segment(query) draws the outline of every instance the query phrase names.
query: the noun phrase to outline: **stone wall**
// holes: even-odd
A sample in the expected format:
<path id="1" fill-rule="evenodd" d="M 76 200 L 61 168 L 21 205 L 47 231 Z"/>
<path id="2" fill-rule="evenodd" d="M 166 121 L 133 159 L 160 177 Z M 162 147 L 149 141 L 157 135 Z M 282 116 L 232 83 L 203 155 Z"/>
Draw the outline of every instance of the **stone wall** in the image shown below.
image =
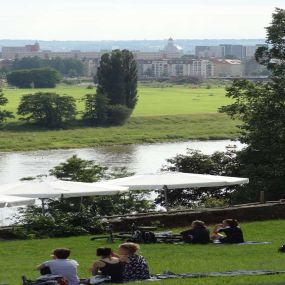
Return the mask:
<path id="1" fill-rule="evenodd" d="M 222 209 L 206 209 L 195 211 L 154 214 L 142 216 L 128 216 L 108 220 L 113 224 L 115 231 L 129 230 L 132 224 L 143 225 L 148 226 L 159 222 L 159 224 L 166 228 L 182 227 L 190 225 L 193 220 L 203 220 L 207 225 L 219 223 L 223 220 L 229 218 L 234 218 L 241 222 L 250 221 L 258 221 L 276 219 L 285 219 L 285 203 L 270 203 L 266 204 L 252 205 L 239 206 Z"/>

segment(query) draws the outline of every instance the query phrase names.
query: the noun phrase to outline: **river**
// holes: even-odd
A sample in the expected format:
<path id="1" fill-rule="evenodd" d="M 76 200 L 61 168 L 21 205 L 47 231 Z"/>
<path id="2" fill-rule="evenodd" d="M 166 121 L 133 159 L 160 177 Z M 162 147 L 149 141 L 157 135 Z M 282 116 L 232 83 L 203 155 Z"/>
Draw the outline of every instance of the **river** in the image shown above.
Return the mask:
<path id="1" fill-rule="evenodd" d="M 184 142 L 164 143 L 129 145 L 123 145 L 78 149 L 66 149 L 22 152 L 6 153 L 0 153 L 0 184 L 15 182 L 24 177 L 47 174 L 50 169 L 69 158 L 74 154 L 78 155 L 82 159 L 94 160 L 98 163 L 110 167 L 126 166 L 129 171 L 139 174 L 153 173 L 158 172 L 165 163 L 167 158 L 171 158 L 178 154 L 186 154 L 188 148 L 197 149 L 206 154 L 210 154 L 216 151 L 225 151 L 227 145 L 236 145 L 238 149 L 243 146 L 238 142 L 233 142 L 229 140 L 218 140 L 216 141 L 192 141 Z"/>

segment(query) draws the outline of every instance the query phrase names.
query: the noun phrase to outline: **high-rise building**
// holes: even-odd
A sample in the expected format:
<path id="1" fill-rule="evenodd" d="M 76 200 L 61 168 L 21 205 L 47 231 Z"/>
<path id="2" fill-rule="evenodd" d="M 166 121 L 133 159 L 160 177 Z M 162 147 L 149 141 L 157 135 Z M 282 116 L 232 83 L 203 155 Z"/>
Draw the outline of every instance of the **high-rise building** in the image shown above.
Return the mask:
<path id="1" fill-rule="evenodd" d="M 195 49 L 195 56 L 199 58 L 224 58 L 225 54 L 225 47 L 223 46 L 196 46 Z"/>

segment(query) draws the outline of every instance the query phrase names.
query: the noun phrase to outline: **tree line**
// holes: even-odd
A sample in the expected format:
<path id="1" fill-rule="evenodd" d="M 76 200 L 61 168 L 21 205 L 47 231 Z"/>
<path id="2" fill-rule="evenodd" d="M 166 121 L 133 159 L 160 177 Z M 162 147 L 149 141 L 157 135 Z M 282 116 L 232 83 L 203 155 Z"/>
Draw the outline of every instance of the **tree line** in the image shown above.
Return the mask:
<path id="1" fill-rule="evenodd" d="M 98 69 L 96 94 L 87 94 L 83 99 L 85 108 L 82 114 L 83 122 L 89 125 L 116 125 L 125 123 L 130 116 L 136 105 L 138 99 L 137 90 L 137 67 L 132 53 L 127 50 L 114 50 L 109 54 L 107 53 L 103 55 Z M 61 96 L 53 92 L 38 92 L 34 94 L 28 94 L 23 96 L 18 107 L 17 114 L 21 116 L 21 120 L 49 128 L 56 128 L 61 127 L 74 120 L 77 114 L 75 99 L 71 96 Z M 58 73 L 54 70 L 50 69 L 28 69 L 13 72 L 7 75 L 7 80 L 12 84 L 26 88 L 32 87 L 41 88 L 54 86 L 59 79 Z M 0 112 L 0 123 L 14 115 L 4 110 Z M 0 101 L 0 105 L 5 106 L 8 101 L 1 90 L 2 101 Z"/>
<path id="2" fill-rule="evenodd" d="M 65 59 L 58 57 L 50 59 L 43 59 L 39 57 L 35 56 L 36 57 L 26 57 L 19 59 L 17 57 L 7 69 L 2 71 L 8 72 L 12 72 L 20 70 L 41 69 L 53 69 L 59 72 L 62 76 L 75 77 L 84 75 L 84 64 L 80 60 L 72 58 L 65 58 Z"/>

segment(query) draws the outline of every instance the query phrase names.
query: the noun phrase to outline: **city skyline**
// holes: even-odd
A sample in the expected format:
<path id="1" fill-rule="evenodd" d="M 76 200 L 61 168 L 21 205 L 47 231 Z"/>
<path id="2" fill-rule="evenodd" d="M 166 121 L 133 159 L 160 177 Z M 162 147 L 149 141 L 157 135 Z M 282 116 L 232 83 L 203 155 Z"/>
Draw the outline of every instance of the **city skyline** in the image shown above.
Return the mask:
<path id="1" fill-rule="evenodd" d="M 5 27 L 0 34 L 0 39 L 24 39 L 47 40 L 120 40 L 165 39 L 171 36 L 177 39 L 233 39 L 250 38 L 257 39 L 266 37 L 266 32 L 264 28 L 270 24 L 271 17 L 275 7 L 284 8 L 284 1 L 253 0 L 249 1 L 242 0 L 238 2 L 221 0 L 215 2 L 208 0 L 195 1 L 191 0 L 178 0 L 174 1 L 166 0 L 146 0 L 142 3 L 137 0 L 107 0 L 103 1 L 91 0 L 63 0 L 59 1 L 51 0 L 43 5 L 43 1 L 32 0 L 25 2 L 18 0 L 12 0 L 1 5 L 0 18 L 0 26 Z"/>

